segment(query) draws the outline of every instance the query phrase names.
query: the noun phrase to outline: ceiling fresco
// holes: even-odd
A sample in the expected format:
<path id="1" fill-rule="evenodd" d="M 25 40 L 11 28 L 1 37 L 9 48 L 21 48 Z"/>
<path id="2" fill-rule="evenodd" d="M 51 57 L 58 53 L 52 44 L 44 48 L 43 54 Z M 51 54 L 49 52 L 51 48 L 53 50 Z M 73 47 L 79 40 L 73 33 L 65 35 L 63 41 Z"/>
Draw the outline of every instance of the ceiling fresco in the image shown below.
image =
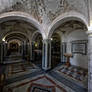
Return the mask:
<path id="1" fill-rule="evenodd" d="M 56 32 L 62 32 L 63 34 L 67 32 L 68 33 L 70 33 L 75 30 L 80 30 L 87 31 L 87 27 L 81 22 L 73 20 L 69 20 L 71 21 L 68 21 L 59 26 L 55 31 Z"/>
<path id="2" fill-rule="evenodd" d="M 0 8 L 0 13 L 12 11 L 20 11 L 28 13 L 37 20 L 41 23 L 48 25 L 55 19 L 60 15 L 61 15 L 66 12 L 72 11 L 76 11 L 84 15 L 88 18 L 88 12 L 87 14 L 88 9 L 87 2 L 89 0 L 0 0 L 0 4 L 1 10 Z"/>
<path id="3" fill-rule="evenodd" d="M 37 30 L 31 23 L 26 22 L 22 20 L 9 20 L 11 21 L 6 21 L 0 24 L 0 29 L 1 31 L 0 32 L 1 36 L 0 34 L 1 38 L 4 36 L 12 33 L 13 35 L 14 33 L 14 36 L 12 35 L 13 38 L 15 36 L 15 33 L 19 34 L 20 33 L 24 34 L 28 37 L 31 37 L 29 36 Z M 20 35 L 16 37 L 22 37 Z M 25 38 L 25 39 L 27 38 L 23 37 L 21 38 Z M 11 35 L 9 35 L 9 36 L 10 36 Z"/>

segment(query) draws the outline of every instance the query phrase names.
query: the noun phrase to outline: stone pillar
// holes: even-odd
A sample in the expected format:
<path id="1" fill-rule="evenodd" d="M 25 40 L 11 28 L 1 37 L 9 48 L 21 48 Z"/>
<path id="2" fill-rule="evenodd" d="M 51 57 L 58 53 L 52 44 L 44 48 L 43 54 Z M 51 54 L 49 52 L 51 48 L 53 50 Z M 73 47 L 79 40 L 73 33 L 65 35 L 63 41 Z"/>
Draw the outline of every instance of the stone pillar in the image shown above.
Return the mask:
<path id="1" fill-rule="evenodd" d="M 42 69 L 47 70 L 51 69 L 51 40 L 49 39 L 44 39 L 43 42 L 43 51 L 42 55 L 43 53 L 42 58 Z"/>
<path id="2" fill-rule="evenodd" d="M 1 44 L 1 63 L 3 63 L 4 51 L 3 41 Z"/>
<path id="3" fill-rule="evenodd" d="M 61 62 L 64 63 L 66 62 L 66 56 L 65 58 L 64 53 L 68 52 L 66 51 L 67 49 L 67 43 L 66 42 L 62 42 L 61 47 Z"/>
<path id="4" fill-rule="evenodd" d="M 92 31 L 88 31 L 88 92 L 92 92 Z"/>
<path id="5" fill-rule="evenodd" d="M 24 43 L 22 41 L 21 48 L 21 53 L 23 60 L 24 58 Z"/>
<path id="6" fill-rule="evenodd" d="M 22 55 L 23 59 L 25 59 L 26 51 L 26 41 L 24 41 L 22 47 L 23 50 Z"/>
<path id="7" fill-rule="evenodd" d="M 30 55 L 31 57 L 30 52 L 31 48 L 29 47 L 31 47 L 29 41 L 27 44 L 26 50 L 27 48 L 27 60 L 30 61 Z"/>
<path id="8" fill-rule="evenodd" d="M 26 41 L 24 41 L 24 57 L 26 54 Z"/>
<path id="9" fill-rule="evenodd" d="M 30 49 L 30 60 L 34 61 L 32 60 L 34 60 L 33 51 L 34 42 L 31 42 Z"/>
<path id="10" fill-rule="evenodd" d="M 0 63 L 2 63 L 2 43 L 0 43 Z"/>
<path id="11" fill-rule="evenodd" d="M 7 45 L 4 41 L 3 46 L 3 48 L 4 52 L 3 50 L 4 54 L 3 56 L 5 59 L 5 57 L 7 53 Z"/>

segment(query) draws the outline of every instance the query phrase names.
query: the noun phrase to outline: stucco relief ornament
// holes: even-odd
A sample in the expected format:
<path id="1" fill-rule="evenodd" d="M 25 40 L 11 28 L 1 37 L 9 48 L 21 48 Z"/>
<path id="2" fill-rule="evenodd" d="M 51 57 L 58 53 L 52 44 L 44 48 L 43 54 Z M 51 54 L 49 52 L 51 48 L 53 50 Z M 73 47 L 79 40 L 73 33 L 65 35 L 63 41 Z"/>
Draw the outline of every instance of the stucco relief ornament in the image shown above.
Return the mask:
<path id="1" fill-rule="evenodd" d="M 79 1 L 81 2 L 77 2 L 77 0 L 7 0 L 8 4 L 8 5 L 4 2 L 0 7 L 1 7 L 2 5 L 3 9 L 0 9 L 0 13 L 8 12 L 13 11 L 19 11 L 24 12 L 30 14 L 30 16 L 34 17 L 38 22 L 39 20 L 39 23 L 47 24 L 48 25 L 55 19 L 60 15 L 64 14 L 66 12 L 72 11 L 70 10 L 76 11 L 83 14 L 83 15 L 87 16 L 88 14 L 86 13 L 87 9 L 87 5 L 84 3 L 88 1 L 84 0 Z M 78 6 L 80 7 L 77 7 Z"/>
<path id="2" fill-rule="evenodd" d="M 68 11 L 71 10 L 71 9 L 67 1 L 65 0 L 59 0 L 58 2 L 58 6 L 56 10 L 54 11 L 56 12 L 49 11 L 48 14 L 47 14 L 51 22 L 57 17 L 60 15 L 64 14 L 63 13 Z"/>

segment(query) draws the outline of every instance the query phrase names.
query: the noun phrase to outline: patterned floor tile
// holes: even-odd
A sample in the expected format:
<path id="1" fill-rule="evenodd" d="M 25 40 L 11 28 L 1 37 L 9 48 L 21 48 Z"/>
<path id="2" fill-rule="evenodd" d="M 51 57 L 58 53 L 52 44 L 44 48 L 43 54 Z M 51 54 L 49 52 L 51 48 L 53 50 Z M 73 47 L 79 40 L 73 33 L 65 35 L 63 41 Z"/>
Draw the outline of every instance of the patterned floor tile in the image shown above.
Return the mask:
<path id="1" fill-rule="evenodd" d="M 74 91 L 68 87 L 64 85 L 59 82 L 58 82 L 50 76 L 45 74 L 46 75 L 40 75 L 36 77 L 32 78 L 29 79 L 31 80 L 23 80 L 22 82 L 18 82 L 17 84 L 17 82 L 13 84 L 13 83 L 9 85 L 4 88 L 4 92 L 76 92 Z"/>
<path id="2" fill-rule="evenodd" d="M 88 79 L 88 74 L 87 70 L 77 67 L 73 66 L 67 67 L 66 65 L 62 65 L 60 66 L 56 69 L 54 69 L 54 71 L 61 75 L 62 76 L 63 76 L 67 79 L 79 84 L 80 85 L 85 86 L 83 87 L 87 87 Z"/>
<path id="3" fill-rule="evenodd" d="M 66 65 L 61 65 L 54 69 L 47 72 L 43 71 L 35 65 L 32 63 L 20 63 L 18 64 L 14 64 L 8 65 L 6 71 L 6 75 L 7 79 L 6 80 L 6 84 L 4 88 L 4 92 L 87 92 L 87 90 L 84 84 L 88 82 L 84 80 L 88 79 L 87 78 L 87 71 L 77 67 L 72 66 L 70 67 L 64 66 Z"/>
<path id="4" fill-rule="evenodd" d="M 37 66 L 32 63 L 26 62 L 21 63 L 20 61 L 20 63 L 12 64 L 7 65 L 7 68 L 5 72 L 6 76 L 6 79 L 16 77 L 21 75 L 30 73 L 35 71 L 39 69 Z"/>

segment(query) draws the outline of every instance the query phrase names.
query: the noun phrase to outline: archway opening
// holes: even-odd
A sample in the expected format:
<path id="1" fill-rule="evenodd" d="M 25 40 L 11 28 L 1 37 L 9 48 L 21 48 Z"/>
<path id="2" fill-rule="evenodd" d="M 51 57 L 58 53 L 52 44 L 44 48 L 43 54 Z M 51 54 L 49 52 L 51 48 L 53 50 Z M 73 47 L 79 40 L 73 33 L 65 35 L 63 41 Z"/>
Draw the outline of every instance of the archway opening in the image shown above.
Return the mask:
<path id="1" fill-rule="evenodd" d="M 60 66 L 58 67 L 57 65 L 56 71 L 59 71 L 60 73 L 65 75 L 68 80 L 68 78 L 73 79 L 71 78 L 75 79 L 73 81 L 77 80 L 82 82 L 82 85 L 87 88 L 88 78 L 88 52 L 87 54 L 88 48 L 87 50 L 88 46 L 88 37 L 86 33 L 87 32 L 87 28 L 85 24 L 77 20 L 69 20 L 65 22 L 58 26 L 54 31 L 52 35 L 54 35 L 55 32 L 56 34 L 56 32 L 60 34 L 60 38 L 63 40 L 61 40 L 60 51 L 61 56 L 60 54 L 61 61 L 60 59 L 61 64 L 59 64 Z M 85 82 L 82 81 L 86 80 L 85 81 Z M 77 74 L 75 75 L 72 74 Z M 50 39 L 52 39 L 51 37 Z M 56 66 L 55 64 L 54 66 Z M 78 77 L 79 76 L 81 77 Z"/>
<path id="2" fill-rule="evenodd" d="M 18 54 L 22 55 L 22 53 L 23 47 L 22 49 L 23 45 L 22 47 L 23 43 L 22 45 L 23 42 L 28 42 L 29 40 L 28 39 L 24 34 L 16 32 L 12 33 L 13 32 L 9 32 L 9 33 L 5 35 L 4 40 L 5 38 L 5 44 L 6 42 L 8 47 L 7 50 L 7 54 L 8 56 L 12 54 L 13 56 L 15 54 L 20 55 Z M 25 39 L 24 40 L 24 38 L 25 38 Z"/>
<path id="3" fill-rule="evenodd" d="M 42 40 L 42 36 L 38 31 L 33 37 L 33 41 L 32 50 L 33 62 L 37 65 L 41 67 L 42 63 L 42 49 L 43 45 Z"/>
<path id="4" fill-rule="evenodd" d="M 61 43 L 61 39 L 59 34 L 57 33 L 53 33 L 51 39 L 51 62 L 52 68 L 53 68 L 59 64 L 61 60 L 60 56 L 61 58 L 61 50 L 60 52 L 61 47 L 60 49 Z"/>
<path id="5" fill-rule="evenodd" d="M 6 58 L 8 58 L 7 56 L 8 54 L 8 56 L 12 54 L 14 57 L 14 55 L 16 51 L 16 56 L 19 57 L 21 56 L 21 59 L 23 59 L 23 61 L 30 61 L 31 57 L 30 53 L 31 51 L 30 52 L 31 42 L 30 44 L 31 40 L 31 37 L 33 33 L 37 31 L 37 29 L 34 25 L 23 20 L 15 19 L 11 19 L 13 20 L 2 21 L 4 22 L 0 23 L 0 27 L 2 31 L 1 32 L 1 38 L 3 47 L 2 51 L 3 53 L 2 58 L 2 62 L 9 59 Z M 12 59 L 11 61 L 13 61 Z"/>
<path id="6" fill-rule="evenodd" d="M 11 54 L 17 53 L 19 49 L 19 44 L 16 42 L 11 42 L 10 44 L 9 42 L 8 53 L 7 51 L 8 55 Z"/>

